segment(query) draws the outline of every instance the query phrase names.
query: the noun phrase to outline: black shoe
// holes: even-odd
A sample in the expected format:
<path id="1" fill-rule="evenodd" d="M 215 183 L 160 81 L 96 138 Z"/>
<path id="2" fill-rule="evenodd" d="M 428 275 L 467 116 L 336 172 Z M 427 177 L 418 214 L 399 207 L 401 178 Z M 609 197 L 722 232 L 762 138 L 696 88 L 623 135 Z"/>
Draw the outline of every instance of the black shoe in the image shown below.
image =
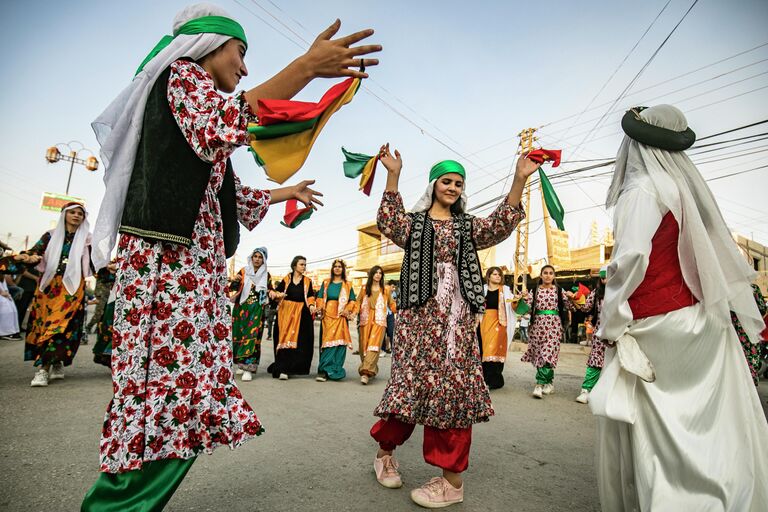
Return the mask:
<path id="1" fill-rule="evenodd" d="M 10 335 L 0 336 L 0 340 L 14 341 L 18 341 L 22 340 L 22 338 L 18 333 Z"/>

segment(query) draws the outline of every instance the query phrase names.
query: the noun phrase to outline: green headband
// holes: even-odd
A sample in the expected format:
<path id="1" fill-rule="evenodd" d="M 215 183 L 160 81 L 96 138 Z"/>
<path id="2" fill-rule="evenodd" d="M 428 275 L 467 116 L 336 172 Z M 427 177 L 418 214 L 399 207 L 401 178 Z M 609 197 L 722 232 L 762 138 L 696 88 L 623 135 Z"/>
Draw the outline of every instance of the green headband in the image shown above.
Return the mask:
<path id="1" fill-rule="evenodd" d="M 451 160 L 444 160 L 436 164 L 430 169 L 429 180 L 431 182 L 448 173 L 455 173 L 460 175 L 464 179 L 466 179 L 466 175 L 464 167 L 458 162 Z"/>
<path id="2" fill-rule="evenodd" d="M 146 64 L 164 49 L 179 35 L 192 35 L 206 33 L 211 33 L 229 36 L 241 40 L 247 46 L 247 40 L 242 26 L 237 22 L 229 18 L 221 16 L 203 16 L 203 17 L 192 19 L 184 24 L 175 32 L 173 36 L 167 35 L 162 38 L 142 62 L 136 72 L 136 76 L 142 71 Z"/>

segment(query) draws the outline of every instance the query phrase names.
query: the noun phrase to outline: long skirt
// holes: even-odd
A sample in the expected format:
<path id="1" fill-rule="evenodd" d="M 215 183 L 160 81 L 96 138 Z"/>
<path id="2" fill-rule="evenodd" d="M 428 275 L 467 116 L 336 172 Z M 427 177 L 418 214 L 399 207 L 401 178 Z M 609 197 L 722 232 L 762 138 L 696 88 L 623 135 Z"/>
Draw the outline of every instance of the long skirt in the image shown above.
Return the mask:
<path id="1" fill-rule="evenodd" d="M 484 380 L 490 389 L 498 389 L 504 386 L 503 372 L 507 349 L 507 328 L 499 323 L 498 310 L 491 309 L 486 311 L 480 324 L 477 331 Z"/>
<path id="2" fill-rule="evenodd" d="M 320 358 L 318 368 L 318 375 L 325 375 L 328 379 L 336 381 L 343 380 L 346 376 L 346 372 L 344 366 L 347 351 L 349 350 L 345 344 L 337 346 L 322 348 L 320 354 Z"/>
<path id="3" fill-rule="evenodd" d="M 19 333 L 19 328 L 18 313 L 13 299 L 9 297 L 0 297 L 0 336 L 5 336 Z"/>
<path id="4" fill-rule="evenodd" d="M 84 280 L 74 295 L 69 295 L 63 284 L 63 276 L 55 275 L 44 291 L 36 290 L 28 320 L 24 356 L 24 361 L 34 361 L 34 366 L 43 366 L 60 363 L 66 366 L 71 365 L 81 342 L 85 314 L 84 299 Z"/>
<path id="5" fill-rule="evenodd" d="M 232 328 L 234 362 L 242 369 L 248 371 L 255 371 L 259 366 L 261 351 L 261 340 L 264 323 L 263 318 L 264 311 L 263 306 L 258 300 L 250 301 L 240 304 L 236 304 L 233 313 L 233 330 Z"/>
<path id="6" fill-rule="evenodd" d="M 358 369 L 358 373 L 362 376 L 375 377 L 378 373 L 378 362 L 382 345 L 386 332 L 386 327 L 379 325 L 369 320 L 368 324 L 358 327 L 361 364 Z"/>
<path id="7" fill-rule="evenodd" d="M 280 338 L 280 324 L 279 317 L 274 327 L 273 338 L 275 345 L 275 362 L 268 367 L 267 371 L 272 374 L 273 378 L 278 378 L 280 374 L 295 375 L 309 375 L 314 351 L 314 329 L 313 320 L 308 308 L 305 305 L 302 309 L 299 323 L 297 344 L 296 348 L 283 348 L 278 350 L 277 345 Z"/>
<path id="8" fill-rule="evenodd" d="M 655 369 L 656 381 L 649 383 L 624 370 L 614 348 L 607 348 L 605 364 L 600 379 L 590 395 L 590 407 L 597 416 L 597 457 L 598 489 L 603 510 L 768 511 L 768 425 L 735 332 L 730 324 L 724 324 L 707 313 L 701 303 L 678 310 L 633 322 L 628 331 Z"/>
<path id="9" fill-rule="evenodd" d="M 115 302 L 113 301 L 107 303 L 104 308 L 102 317 L 97 327 L 97 341 L 93 348 L 94 359 L 94 363 L 100 364 L 111 368 L 112 349 Z"/>

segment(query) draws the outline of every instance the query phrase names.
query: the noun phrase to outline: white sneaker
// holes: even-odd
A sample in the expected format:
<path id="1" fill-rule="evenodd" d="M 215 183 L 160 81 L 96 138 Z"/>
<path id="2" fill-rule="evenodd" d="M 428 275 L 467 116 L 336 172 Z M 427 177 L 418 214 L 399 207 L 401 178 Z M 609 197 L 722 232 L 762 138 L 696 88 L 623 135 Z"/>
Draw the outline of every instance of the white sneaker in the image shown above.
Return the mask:
<path id="1" fill-rule="evenodd" d="M 49 380 L 60 380 L 64 379 L 64 371 L 62 363 L 57 363 L 52 366 L 49 376 Z"/>
<path id="2" fill-rule="evenodd" d="M 551 384 L 545 384 L 543 387 L 543 392 L 545 395 L 549 395 L 554 393 L 555 389 L 554 390 L 554 385 L 550 383 Z"/>
<path id="3" fill-rule="evenodd" d="M 252 381 L 253 377 L 253 376 L 252 372 L 248 371 L 243 371 L 242 374 L 242 381 Z"/>
<path id="4" fill-rule="evenodd" d="M 284 381 L 289 379 L 288 375 L 284 373 L 281 373 L 279 376 L 279 380 L 283 380 Z"/>
<path id="5" fill-rule="evenodd" d="M 241 375 L 245 372 L 244 371 L 243 369 L 238 367 L 235 372 L 236 375 Z"/>
<path id="6" fill-rule="evenodd" d="M 589 391 L 586 389 L 581 389 L 580 395 L 575 399 L 576 402 L 584 404 L 587 404 L 589 400 Z"/>
<path id="7" fill-rule="evenodd" d="M 386 358 L 387 356 L 387 352 L 385 351 L 380 351 L 380 356 L 378 357 L 382 358 Z"/>
<path id="8" fill-rule="evenodd" d="M 366 375 L 362 375 L 360 380 L 362 385 L 367 385 L 369 382 L 369 377 Z"/>
<path id="9" fill-rule="evenodd" d="M 327 378 L 325 376 L 321 375 L 317 375 L 315 380 L 318 382 L 326 382 L 327 380 Z"/>
<path id="10" fill-rule="evenodd" d="M 49 376 L 47 371 L 43 369 L 39 369 L 36 373 L 31 383 L 31 387 L 43 387 L 48 386 Z"/>
<path id="11" fill-rule="evenodd" d="M 535 398 L 541 399 L 543 396 L 543 390 L 542 385 L 538 384 L 535 385 L 532 395 Z"/>

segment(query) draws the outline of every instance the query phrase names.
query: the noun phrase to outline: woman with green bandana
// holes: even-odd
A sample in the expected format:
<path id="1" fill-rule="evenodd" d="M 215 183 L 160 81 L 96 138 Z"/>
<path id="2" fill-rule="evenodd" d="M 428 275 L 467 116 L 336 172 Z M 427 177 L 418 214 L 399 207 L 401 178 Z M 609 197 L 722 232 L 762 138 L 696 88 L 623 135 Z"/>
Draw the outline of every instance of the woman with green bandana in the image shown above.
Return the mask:
<path id="1" fill-rule="evenodd" d="M 425 426 L 423 451 L 426 462 L 442 469 L 442 473 L 411 493 L 413 502 L 428 508 L 443 507 L 462 502 L 464 489 L 461 474 L 467 469 L 473 423 L 486 422 L 494 414 L 487 385 L 483 379 L 476 329 L 485 304 L 480 263 L 476 250 L 493 246 L 507 238 L 525 215 L 519 205 L 524 183 L 538 166 L 526 158 L 519 158 L 511 191 L 488 218 L 476 218 L 466 213 L 465 170 L 460 163 L 449 160 L 440 162 L 431 168 L 427 190 L 411 213 L 405 211 L 398 189 L 402 161 L 397 151 L 392 155 L 385 145 L 381 161 L 389 173 L 377 220 L 380 232 L 405 250 L 400 280 L 402 292 L 399 296 L 391 376 L 375 414 L 381 418 L 371 429 L 371 435 L 380 445 L 374 461 L 374 470 L 379 484 L 389 488 L 399 488 L 403 484 L 392 452 L 410 437 L 417 423 Z"/>
<path id="2" fill-rule="evenodd" d="M 263 427 L 235 384 L 232 368 L 231 317 L 228 313 L 226 258 L 233 254 L 239 241 L 239 222 L 251 230 L 261 221 L 270 205 L 294 198 L 308 206 L 321 204 L 309 181 L 269 191 L 242 186 L 228 159 L 236 148 L 248 144 L 247 124 L 255 122 L 258 99 L 289 99 L 317 77 L 368 76 L 349 67 L 376 65 L 376 59 L 360 59 L 380 46 L 350 46 L 371 35 L 371 30 L 332 40 L 340 25 L 338 20 L 318 37 L 307 52 L 260 86 L 229 96 L 248 73 L 244 60 L 248 44 L 243 28 L 216 5 L 196 4 L 181 11 L 174 21 L 172 36 L 166 36 L 144 60 L 131 83 L 93 123 L 106 169 L 106 190 L 94 233 L 94 259 L 97 267 L 105 266 L 116 243 L 118 260 L 112 362 L 114 396 L 107 409 L 100 446 L 100 477 L 83 500 L 82 511 L 161 511 L 200 453 L 210 453 L 219 446 L 234 448 L 262 433 Z"/>

